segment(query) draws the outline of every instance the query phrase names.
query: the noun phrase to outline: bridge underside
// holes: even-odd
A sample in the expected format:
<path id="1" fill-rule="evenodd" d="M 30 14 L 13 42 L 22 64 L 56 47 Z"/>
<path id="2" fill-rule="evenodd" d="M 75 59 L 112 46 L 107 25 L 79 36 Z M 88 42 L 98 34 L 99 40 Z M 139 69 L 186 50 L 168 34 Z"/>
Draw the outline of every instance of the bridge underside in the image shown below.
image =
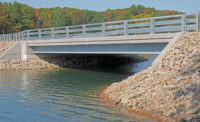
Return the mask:
<path id="1" fill-rule="evenodd" d="M 171 41 L 176 37 L 176 33 L 169 33 L 165 34 L 160 34 L 140 35 L 118 36 L 102 37 L 80 38 L 59 39 L 45 40 L 41 40 L 27 41 L 27 46 L 32 48 L 28 48 L 28 49 L 32 49 L 32 51 L 27 51 L 28 58 L 32 57 L 35 53 L 39 58 L 57 58 L 62 57 L 67 58 L 65 57 L 82 56 L 86 57 L 89 56 L 95 56 L 99 57 L 103 56 L 110 57 L 116 57 L 127 56 L 140 61 L 142 60 L 140 59 L 144 60 L 144 58 L 138 55 L 142 54 L 159 55 L 170 41 Z"/>
<path id="2" fill-rule="evenodd" d="M 54 46 L 40 46 L 32 47 L 32 50 L 33 48 L 35 54 L 160 54 L 160 52 L 164 49 L 167 44 L 168 43 L 146 43 L 140 44 L 140 43 L 138 44 L 111 44 L 93 45 L 72 45 Z"/>

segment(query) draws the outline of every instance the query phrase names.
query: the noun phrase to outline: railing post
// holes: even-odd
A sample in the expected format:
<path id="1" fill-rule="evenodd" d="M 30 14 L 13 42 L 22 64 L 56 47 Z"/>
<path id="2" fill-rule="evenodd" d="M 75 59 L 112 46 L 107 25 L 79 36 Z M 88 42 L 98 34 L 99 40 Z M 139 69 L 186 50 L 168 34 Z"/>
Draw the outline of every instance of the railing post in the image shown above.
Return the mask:
<path id="1" fill-rule="evenodd" d="M 128 21 L 124 21 L 124 35 L 128 35 Z"/>
<path id="2" fill-rule="evenodd" d="M 150 18 L 150 34 L 154 34 L 154 18 Z"/>
<path id="3" fill-rule="evenodd" d="M 181 18 L 181 32 L 186 32 L 186 15 L 182 15 Z"/>
<path id="4" fill-rule="evenodd" d="M 54 28 L 51 28 L 51 38 L 54 39 Z"/>
<path id="5" fill-rule="evenodd" d="M 15 39 L 17 42 L 17 34 L 15 32 Z"/>
<path id="6" fill-rule="evenodd" d="M 17 33 L 15 33 L 16 37 L 16 41 L 18 41 L 18 37 Z"/>
<path id="7" fill-rule="evenodd" d="M 105 36 L 106 31 L 105 27 L 105 23 L 102 23 L 102 36 Z"/>
<path id="8" fill-rule="evenodd" d="M 14 34 L 14 40 L 17 41 L 16 36 L 16 34 Z"/>
<path id="9" fill-rule="evenodd" d="M 83 36 L 86 36 L 86 25 L 83 25 L 82 28 L 83 32 Z"/>
<path id="10" fill-rule="evenodd" d="M 17 41 L 21 40 L 19 38 L 19 33 L 15 33 L 17 34 Z"/>
<path id="11" fill-rule="evenodd" d="M 19 38 L 19 33 L 17 33 L 17 41 L 21 40 L 19 39 L 20 37 Z"/>
<path id="12" fill-rule="evenodd" d="M 28 29 L 27 34 L 27 40 L 31 39 L 30 38 L 30 33 Z"/>
<path id="13" fill-rule="evenodd" d="M 18 33 L 20 34 L 20 41 L 22 41 L 22 32 Z"/>
<path id="14" fill-rule="evenodd" d="M 19 41 L 21 41 L 21 32 L 17 33 L 19 34 Z"/>
<path id="15" fill-rule="evenodd" d="M 9 33 L 8 35 L 8 42 L 9 40 Z"/>
<path id="16" fill-rule="evenodd" d="M 199 31 L 200 29 L 200 11 L 196 16 L 196 31 Z"/>
<path id="17" fill-rule="evenodd" d="M 14 34 L 12 34 L 12 41 L 14 41 Z"/>
<path id="18" fill-rule="evenodd" d="M 67 26 L 66 29 L 66 38 L 69 38 L 69 26 Z"/>
<path id="19" fill-rule="evenodd" d="M 22 31 L 22 41 L 26 40 L 25 39 L 25 33 L 26 32 Z"/>
<path id="20" fill-rule="evenodd" d="M 17 35 L 17 40 L 20 41 L 20 32 L 18 32 Z"/>
<path id="21" fill-rule="evenodd" d="M 17 41 L 16 37 L 16 33 L 14 33 L 14 40 Z"/>
<path id="22" fill-rule="evenodd" d="M 41 29 L 38 29 L 38 32 L 39 40 L 41 40 Z"/>

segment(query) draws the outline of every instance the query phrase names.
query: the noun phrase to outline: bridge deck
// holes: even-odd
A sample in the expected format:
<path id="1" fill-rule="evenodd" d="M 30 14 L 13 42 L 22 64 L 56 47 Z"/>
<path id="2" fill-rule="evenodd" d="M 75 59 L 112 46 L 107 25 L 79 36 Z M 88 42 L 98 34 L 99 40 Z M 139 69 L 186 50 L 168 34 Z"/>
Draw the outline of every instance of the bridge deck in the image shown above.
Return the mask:
<path id="1" fill-rule="evenodd" d="M 119 36 L 108 37 L 104 37 L 80 38 L 65 39 L 43 40 L 28 41 L 28 46 L 33 48 L 34 52 L 34 53 L 39 54 L 160 54 L 160 53 L 165 47 L 176 35 L 176 33 L 169 33 L 165 34 L 160 34 L 140 35 Z"/>
<path id="2" fill-rule="evenodd" d="M 138 35 L 120 36 L 104 37 L 100 37 L 82 38 L 77 38 L 61 39 L 43 40 L 28 41 L 28 46 L 34 47 L 35 46 L 56 46 L 73 45 L 94 45 L 111 44 L 130 44 L 147 43 L 167 43 L 171 40 L 173 39 L 176 34 L 174 33 L 169 33 L 165 34 L 158 34 L 142 35 Z"/>

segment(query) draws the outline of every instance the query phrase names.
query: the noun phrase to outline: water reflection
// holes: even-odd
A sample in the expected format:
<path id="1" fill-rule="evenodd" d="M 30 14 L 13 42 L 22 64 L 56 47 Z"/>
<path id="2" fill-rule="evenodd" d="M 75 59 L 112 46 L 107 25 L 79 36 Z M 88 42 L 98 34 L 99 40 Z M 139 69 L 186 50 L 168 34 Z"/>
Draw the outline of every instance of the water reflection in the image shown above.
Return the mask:
<path id="1" fill-rule="evenodd" d="M 115 120 L 127 121 L 134 120 L 122 115 L 111 108 L 106 107 L 100 103 L 94 101 L 95 95 L 93 95 L 93 92 L 99 89 L 102 85 L 107 85 L 113 82 L 119 81 L 128 76 L 126 75 L 121 75 L 113 73 L 107 73 L 91 71 L 82 70 L 62 69 L 64 70 L 38 71 L 14 72 L 1 72 L 0 75 L 0 120 L 5 121 L 117 121 Z"/>
<path id="2" fill-rule="evenodd" d="M 136 121 L 136 119 L 128 117 L 122 114 L 115 109 L 104 105 L 94 100 L 98 97 L 92 93 L 98 90 L 103 86 L 108 85 L 114 82 L 118 82 L 130 75 L 129 72 L 127 75 L 127 70 L 132 70 L 133 67 L 129 65 L 123 73 L 115 72 L 104 72 L 100 70 L 86 70 L 70 69 L 54 70 L 34 71 L 4 72 L 0 72 L 0 121 L 18 121 L 20 122 L 25 121 L 29 122 L 42 121 L 49 121 L 47 122 L 56 121 L 109 121 Z M 118 69 L 122 71 L 123 68 L 118 67 Z"/>

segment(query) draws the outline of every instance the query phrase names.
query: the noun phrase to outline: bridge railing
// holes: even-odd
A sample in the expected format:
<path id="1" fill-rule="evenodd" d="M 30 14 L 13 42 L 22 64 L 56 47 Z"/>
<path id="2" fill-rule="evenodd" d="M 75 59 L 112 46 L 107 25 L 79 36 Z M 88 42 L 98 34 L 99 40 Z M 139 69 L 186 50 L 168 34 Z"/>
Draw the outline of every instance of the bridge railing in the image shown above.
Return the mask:
<path id="1" fill-rule="evenodd" d="M 40 29 L 28 30 L 15 34 L 9 35 L 11 34 L 0 36 L 0 41 L 3 40 L 44 40 L 55 39 L 76 38 L 91 37 L 112 36 L 129 35 L 148 34 L 165 33 L 186 32 L 190 32 L 200 30 L 199 23 L 200 23 L 199 14 L 183 14 L 179 15 L 176 15 L 166 16 L 137 19 L 120 21 L 106 22 L 102 23 L 88 24 L 83 25 L 67 26 L 63 27 L 47 28 Z"/>
<path id="2" fill-rule="evenodd" d="M 19 33 L 12 34 L 8 34 L 0 35 L 0 41 L 18 41 L 25 40 L 25 37 L 24 32 L 17 32 Z"/>
<path id="3" fill-rule="evenodd" d="M 199 15 L 191 14 L 185 14 L 181 15 L 177 15 L 167 16 L 157 17 L 138 19 L 119 21 L 90 24 L 81 25 L 62 27 L 50 28 L 31 30 L 29 30 L 25 32 L 25 36 L 27 40 L 43 40 L 54 39 L 75 38 L 91 37 L 110 36 L 130 35 L 147 34 L 165 33 L 184 32 L 190 32 L 194 31 L 199 30 Z"/>

